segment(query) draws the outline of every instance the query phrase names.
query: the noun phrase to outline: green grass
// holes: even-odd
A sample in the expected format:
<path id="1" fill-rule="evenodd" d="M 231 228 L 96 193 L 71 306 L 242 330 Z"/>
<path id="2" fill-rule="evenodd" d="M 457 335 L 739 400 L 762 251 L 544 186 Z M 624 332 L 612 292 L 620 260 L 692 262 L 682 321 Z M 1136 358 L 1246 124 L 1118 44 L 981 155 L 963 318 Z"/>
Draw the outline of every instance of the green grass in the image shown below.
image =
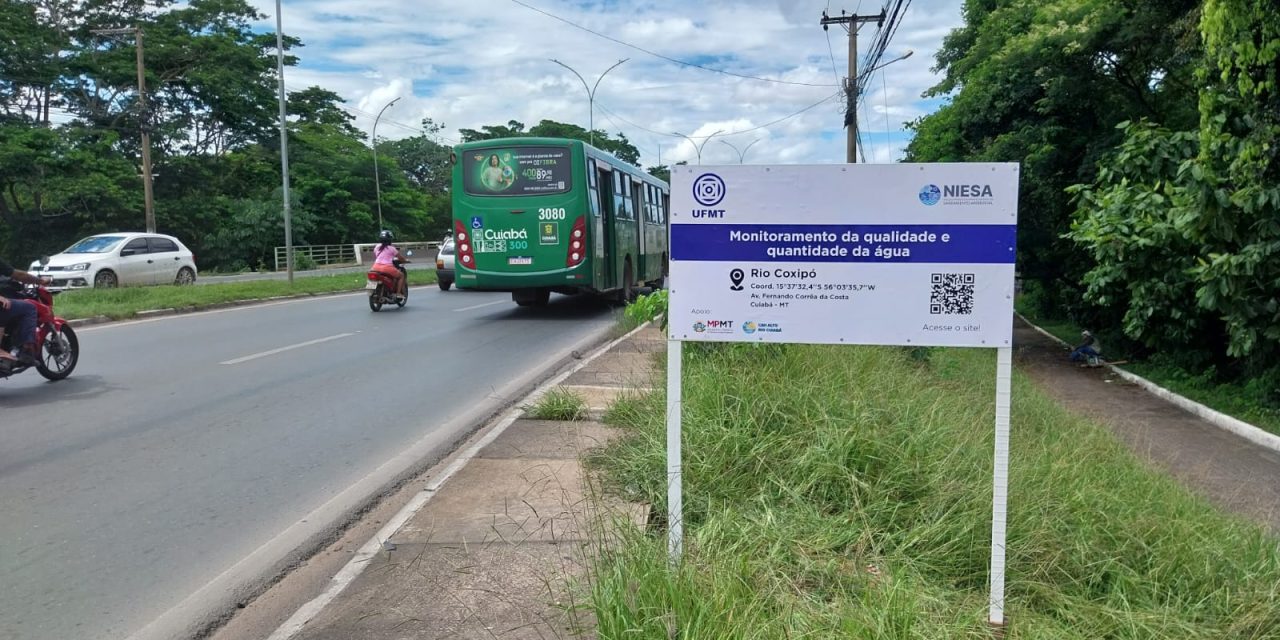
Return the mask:
<path id="1" fill-rule="evenodd" d="M 71 319 L 105 316 L 114 319 L 127 319 L 141 311 L 176 308 L 183 309 L 198 309 L 228 302 L 270 298 L 282 296 L 329 293 L 359 290 L 365 286 L 366 276 L 362 273 L 295 278 L 293 285 L 283 281 L 268 280 L 188 286 L 125 287 L 114 289 L 87 289 L 70 291 L 58 296 L 54 304 L 60 317 Z M 436 280 L 435 270 L 409 270 L 410 285 L 434 284 Z"/>
<path id="2" fill-rule="evenodd" d="M 586 403 L 579 395 L 561 388 L 556 388 L 549 391 L 532 407 L 527 410 L 526 414 L 529 418 L 541 420 L 583 420 L 588 416 L 589 410 Z"/>
<path id="3" fill-rule="evenodd" d="M 1273 390 L 1266 388 L 1262 381 L 1238 383 L 1222 383 L 1214 380 L 1211 372 L 1190 372 L 1176 366 L 1134 358 L 1124 364 L 1124 368 L 1178 394 L 1228 415 L 1247 422 L 1271 433 L 1280 435 L 1280 408 L 1274 405 Z M 1020 303 L 1017 310 L 1028 320 L 1053 335 L 1073 345 L 1079 343 L 1081 328 L 1068 321 L 1046 317 L 1036 313 Z M 1108 351 L 1106 355 L 1115 360 L 1128 359 L 1127 355 Z"/>
<path id="4" fill-rule="evenodd" d="M 673 573 L 666 566 L 665 531 L 631 532 L 601 552 L 592 575 L 599 638 L 636 638 L 722 638 L 988 638 L 986 607 L 990 535 L 994 355 L 989 351 L 937 349 L 924 362 L 902 349 L 745 345 L 690 345 L 686 350 L 684 393 L 685 562 Z M 1249 639 L 1280 638 L 1280 542 L 1256 526 L 1225 515 L 1135 459 L 1107 431 L 1063 411 L 1020 374 L 1014 381 L 1008 556 L 1008 638 L 1061 639 Z M 665 513 L 664 401 L 659 391 L 611 411 L 608 417 L 630 434 L 595 458 L 613 490 Z"/>

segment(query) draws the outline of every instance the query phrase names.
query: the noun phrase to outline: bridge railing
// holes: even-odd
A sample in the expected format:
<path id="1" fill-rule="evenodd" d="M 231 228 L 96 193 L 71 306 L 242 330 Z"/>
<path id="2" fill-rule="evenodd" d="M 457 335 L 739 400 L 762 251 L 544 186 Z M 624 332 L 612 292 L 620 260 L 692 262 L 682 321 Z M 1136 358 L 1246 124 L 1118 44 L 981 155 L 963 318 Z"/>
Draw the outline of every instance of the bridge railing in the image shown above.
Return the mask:
<path id="1" fill-rule="evenodd" d="M 330 267 L 358 266 L 372 263 L 374 259 L 373 250 L 377 243 L 364 243 L 360 244 L 316 245 L 294 246 L 295 269 L 301 258 L 321 268 Z M 437 240 L 429 242 L 399 242 L 395 245 L 403 251 L 414 250 L 416 260 L 433 260 L 440 244 Z M 274 267 L 276 271 L 286 270 L 286 247 L 275 247 L 274 256 Z"/>

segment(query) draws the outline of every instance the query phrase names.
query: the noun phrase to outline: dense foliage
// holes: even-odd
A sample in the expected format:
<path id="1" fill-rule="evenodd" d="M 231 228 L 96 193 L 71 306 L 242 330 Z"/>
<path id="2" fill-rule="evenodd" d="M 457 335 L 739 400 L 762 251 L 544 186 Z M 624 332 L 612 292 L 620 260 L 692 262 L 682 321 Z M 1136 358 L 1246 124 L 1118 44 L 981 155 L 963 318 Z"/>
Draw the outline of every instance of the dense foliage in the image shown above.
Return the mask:
<path id="1" fill-rule="evenodd" d="M 147 0 L 105 1 L 0 0 L 0 171 L 0 254 L 19 264 L 39 254 L 58 251 L 78 237 L 97 232 L 142 229 L 144 206 L 139 171 L 140 130 L 151 132 L 157 229 L 180 236 L 198 254 L 202 268 L 236 269 L 267 264 L 272 247 L 283 244 L 274 34 L 254 33 L 249 25 L 261 17 L 245 0 Z M 295 242 L 320 244 L 368 241 L 378 232 L 372 152 L 333 92 L 314 87 L 289 93 L 293 227 Z M 434 142 L 435 128 L 415 138 L 380 147 L 381 193 L 384 225 L 409 236 L 432 237 L 447 225 L 448 199 L 439 183 L 424 183 L 398 167 L 403 161 L 420 170 L 425 147 L 447 160 L 447 150 Z M 136 27 L 142 31 L 147 91 L 145 110 L 137 92 L 134 33 L 106 34 L 102 30 Z M 287 49 L 301 44 L 287 38 Z"/>
<path id="2" fill-rule="evenodd" d="M 908 155 L 916 161 L 976 160 L 1021 162 L 1020 268 L 1041 307 L 1102 329 L 1114 328 L 1141 349 L 1195 370 L 1208 370 L 1223 378 L 1246 377 L 1280 387 L 1280 176 L 1280 89 L 1280 17 L 1272 0 L 966 0 L 966 25 L 948 37 L 937 61 L 946 78 L 932 92 L 950 99 L 937 113 L 918 120 Z"/>

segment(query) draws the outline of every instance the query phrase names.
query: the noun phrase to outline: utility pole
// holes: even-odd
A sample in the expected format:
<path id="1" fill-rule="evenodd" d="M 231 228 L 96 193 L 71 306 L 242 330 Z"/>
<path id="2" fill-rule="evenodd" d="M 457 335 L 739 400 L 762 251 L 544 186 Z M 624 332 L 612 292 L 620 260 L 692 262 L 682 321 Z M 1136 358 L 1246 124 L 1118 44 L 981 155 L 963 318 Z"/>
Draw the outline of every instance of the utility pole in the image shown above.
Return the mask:
<path id="1" fill-rule="evenodd" d="M 863 23 L 875 22 L 882 27 L 887 14 L 884 9 L 878 14 L 870 15 L 846 15 L 842 9 L 840 17 L 829 17 L 825 10 L 820 23 L 824 30 L 828 30 L 830 24 L 844 24 L 849 35 L 849 49 L 848 76 L 845 80 L 843 88 L 846 94 L 846 103 L 845 126 L 847 130 L 847 163 L 856 163 L 857 143 L 858 132 L 856 110 L 859 90 L 857 77 L 857 32 Z"/>
<path id="2" fill-rule="evenodd" d="M 287 280 L 291 286 L 294 282 L 294 257 L 291 222 L 290 186 L 286 97 L 286 90 L 284 78 L 282 21 L 281 0 L 276 0 L 276 25 L 278 92 L 281 164 L 282 170 L 283 217 L 285 235 Z"/>
<path id="3" fill-rule="evenodd" d="M 152 177 L 151 148 L 150 140 L 151 118 L 148 105 L 145 82 L 145 69 L 143 49 L 143 33 L 140 26 L 128 28 L 94 30 L 95 34 L 110 35 L 122 35 L 132 33 L 135 37 L 137 78 L 141 124 L 141 140 L 142 174 L 144 190 L 145 224 L 148 233 L 156 233 Z"/>

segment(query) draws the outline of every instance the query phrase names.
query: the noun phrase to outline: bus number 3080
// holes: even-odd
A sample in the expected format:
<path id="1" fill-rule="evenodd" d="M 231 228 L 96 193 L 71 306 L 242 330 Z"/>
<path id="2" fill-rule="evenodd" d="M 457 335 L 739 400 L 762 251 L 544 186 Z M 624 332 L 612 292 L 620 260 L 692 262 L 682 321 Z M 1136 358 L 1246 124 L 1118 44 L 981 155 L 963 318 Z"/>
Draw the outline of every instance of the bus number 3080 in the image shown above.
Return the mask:
<path id="1" fill-rule="evenodd" d="M 564 208 L 539 208 L 538 213 L 538 218 L 540 221 L 565 220 L 567 216 L 566 209 Z"/>

